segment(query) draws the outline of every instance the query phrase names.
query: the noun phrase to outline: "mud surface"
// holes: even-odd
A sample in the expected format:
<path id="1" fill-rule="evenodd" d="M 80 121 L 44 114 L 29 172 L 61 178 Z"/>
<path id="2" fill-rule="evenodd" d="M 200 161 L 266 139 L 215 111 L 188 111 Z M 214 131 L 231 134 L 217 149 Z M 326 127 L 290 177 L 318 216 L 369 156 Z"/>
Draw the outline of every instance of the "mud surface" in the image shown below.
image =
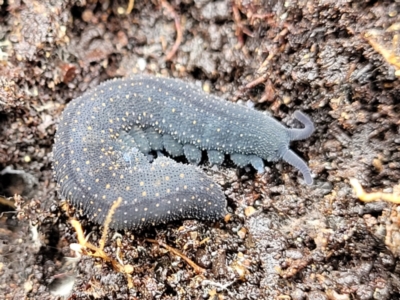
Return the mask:
<path id="1" fill-rule="evenodd" d="M 213 1 L 204 0 L 136 1 L 129 13 L 131 1 L 84 0 L 64 1 L 0 0 L 0 171 L 0 208 L 3 213 L 0 220 L 0 292 L 7 299 L 56 299 L 64 294 L 73 299 L 382 299 L 398 299 L 400 295 L 400 210 L 396 205 L 383 201 L 364 203 L 355 198 L 349 179 L 355 177 L 368 192 L 400 193 L 400 3 L 396 1 L 305 0 Z M 89 222 L 70 208 L 67 213 L 61 207 L 51 169 L 51 148 L 58 118 L 67 102 L 107 79 L 142 72 L 180 78 L 203 85 L 203 89 L 232 101 L 252 101 L 258 110 L 266 110 L 289 126 L 300 126 L 290 116 L 298 109 L 308 113 L 315 122 L 316 132 L 307 140 L 293 143 L 292 148 L 307 160 L 315 176 L 315 184 L 310 187 L 303 184 L 299 173 L 284 162 L 267 163 L 268 172 L 261 176 L 253 170 L 237 169 L 229 162 L 217 169 L 204 164 L 204 169 L 221 185 L 227 195 L 230 217 L 213 224 L 191 220 L 174 223 L 137 232 L 124 232 L 118 240 L 110 231 L 104 251 L 110 256 L 133 268 L 129 275 L 116 271 L 109 262 L 73 251 L 78 238 L 68 219 L 73 216 L 79 219 L 91 243 L 98 245 L 103 228 Z M 179 257 L 146 239 L 155 239 L 179 250 L 207 271 L 199 275 Z"/>

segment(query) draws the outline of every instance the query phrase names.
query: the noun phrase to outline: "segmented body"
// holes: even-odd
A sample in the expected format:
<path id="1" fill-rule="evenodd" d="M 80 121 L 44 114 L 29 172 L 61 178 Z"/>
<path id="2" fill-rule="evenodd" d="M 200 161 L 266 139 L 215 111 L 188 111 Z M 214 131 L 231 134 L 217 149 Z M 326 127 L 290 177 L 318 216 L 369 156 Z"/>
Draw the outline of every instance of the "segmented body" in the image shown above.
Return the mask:
<path id="1" fill-rule="evenodd" d="M 230 154 L 233 161 L 240 166 L 251 164 L 260 172 L 264 169 L 263 160 L 274 160 L 295 154 L 288 149 L 289 141 L 306 137 L 304 130 L 310 131 L 309 126 L 304 129 L 288 129 L 272 118 L 258 111 L 225 101 L 220 98 L 206 94 L 197 87 L 179 80 L 146 76 L 137 76 L 108 81 L 69 103 L 62 115 L 56 136 L 54 148 L 54 165 L 56 177 L 60 185 L 62 195 L 96 222 L 102 223 L 115 200 L 122 199 L 121 204 L 116 210 L 110 227 L 133 229 L 184 218 L 195 218 L 212 221 L 225 213 L 226 200 L 219 186 L 196 167 L 178 163 L 168 157 L 160 157 L 150 163 L 145 155 L 152 150 L 164 150 L 173 156 L 185 155 L 189 161 L 196 164 L 200 162 L 202 151 L 206 151 L 212 164 L 221 164 L 226 154 Z M 310 182 L 309 171 L 304 162 L 299 168 Z"/>

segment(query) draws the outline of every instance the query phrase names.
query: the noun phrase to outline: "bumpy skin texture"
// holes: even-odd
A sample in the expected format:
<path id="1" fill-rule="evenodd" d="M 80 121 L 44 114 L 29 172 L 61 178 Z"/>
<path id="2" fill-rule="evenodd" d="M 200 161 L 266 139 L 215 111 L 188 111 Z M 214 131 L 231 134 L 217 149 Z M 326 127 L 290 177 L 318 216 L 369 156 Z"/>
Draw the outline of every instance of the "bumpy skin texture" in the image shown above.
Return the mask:
<path id="1" fill-rule="evenodd" d="M 225 101 L 217 97 L 206 94 L 197 87 L 179 80 L 146 76 L 136 76 L 129 78 L 108 81 L 71 102 L 63 112 L 57 132 L 53 153 L 56 178 L 61 188 L 61 193 L 95 222 L 103 223 L 112 204 L 121 197 L 122 202 L 115 212 L 110 226 L 116 229 L 135 229 L 185 218 L 195 218 L 205 220 L 215 220 L 225 213 L 226 201 L 221 189 L 197 167 L 178 163 L 166 157 L 159 157 L 151 163 L 145 155 L 152 150 L 165 150 L 173 156 L 185 155 L 190 162 L 197 164 L 201 158 L 201 150 L 207 150 L 211 163 L 221 164 L 225 154 L 230 154 L 233 161 L 240 166 L 251 164 L 262 173 L 264 167 L 262 159 L 272 161 L 282 158 L 301 170 L 308 184 L 312 183 L 311 175 L 305 163 L 288 148 L 290 140 L 307 138 L 314 130 L 311 120 L 299 111 L 296 116 L 306 127 L 302 129 L 288 129 L 272 118 L 258 111 Z"/>

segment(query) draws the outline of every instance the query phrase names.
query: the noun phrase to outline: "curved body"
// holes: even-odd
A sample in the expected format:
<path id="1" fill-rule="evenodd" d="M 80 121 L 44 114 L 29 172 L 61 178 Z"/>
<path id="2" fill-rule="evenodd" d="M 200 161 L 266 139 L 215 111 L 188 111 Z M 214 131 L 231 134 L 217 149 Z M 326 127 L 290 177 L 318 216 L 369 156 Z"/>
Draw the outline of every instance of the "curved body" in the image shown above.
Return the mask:
<path id="1" fill-rule="evenodd" d="M 261 172 L 264 167 L 262 159 L 272 161 L 282 158 L 300 169 L 309 184 L 313 181 L 305 163 L 288 149 L 290 141 L 309 136 L 313 132 L 312 122 L 301 112 L 297 118 L 307 126 L 302 129 L 288 129 L 272 118 L 262 113 L 205 93 L 195 86 L 179 80 L 146 76 L 137 76 L 129 78 L 108 81 L 69 103 L 62 115 L 57 132 L 54 148 L 54 165 L 56 177 L 61 187 L 61 194 L 96 222 L 102 223 L 114 201 L 121 198 L 122 202 L 115 212 L 110 226 L 117 229 L 133 229 L 183 218 L 195 218 L 212 221 L 225 213 L 226 200 L 219 186 L 196 167 L 178 163 L 166 157 L 159 157 L 151 164 L 145 156 L 151 150 L 165 150 L 173 156 L 185 155 L 189 161 L 196 164 L 200 161 L 202 150 L 207 151 L 210 163 L 222 164 L 225 154 L 230 154 L 233 161 L 240 166 L 251 164 Z"/>

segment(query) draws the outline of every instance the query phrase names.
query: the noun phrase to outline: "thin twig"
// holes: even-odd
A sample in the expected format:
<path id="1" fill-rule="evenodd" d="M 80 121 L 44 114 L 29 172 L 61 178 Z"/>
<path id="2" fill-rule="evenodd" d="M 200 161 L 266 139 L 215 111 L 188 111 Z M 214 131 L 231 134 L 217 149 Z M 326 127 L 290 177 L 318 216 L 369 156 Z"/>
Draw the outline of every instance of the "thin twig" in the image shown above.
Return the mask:
<path id="1" fill-rule="evenodd" d="M 183 34 L 179 15 L 178 15 L 170 4 L 164 0 L 161 0 L 162 7 L 166 9 L 173 16 L 175 24 L 177 35 L 175 42 L 172 48 L 166 55 L 165 60 L 168 61 L 172 59 L 175 55 L 178 50 L 181 43 L 182 42 Z"/>
<path id="2" fill-rule="evenodd" d="M 198 274 L 202 274 L 206 272 L 206 270 L 202 268 L 186 256 L 177 250 L 170 246 L 160 241 L 158 241 L 154 239 L 146 239 L 147 241 L 152 243 L 157 244 L 167 249 L 167 250 L 180 257 L 184 260 L 193 268 L 197 275 Z"/>
<path id="3" fill-rule="evenodd" d="M 350 182 L 352 186 L 356 195 L 361 201 L 365 202 L 369 202 L 382 200 L 393 203 L 398 204 L 400 204 L 400 195 L 379 192 L 371 193 L 366 193 L 357 179 L 351 177 Z"/>

